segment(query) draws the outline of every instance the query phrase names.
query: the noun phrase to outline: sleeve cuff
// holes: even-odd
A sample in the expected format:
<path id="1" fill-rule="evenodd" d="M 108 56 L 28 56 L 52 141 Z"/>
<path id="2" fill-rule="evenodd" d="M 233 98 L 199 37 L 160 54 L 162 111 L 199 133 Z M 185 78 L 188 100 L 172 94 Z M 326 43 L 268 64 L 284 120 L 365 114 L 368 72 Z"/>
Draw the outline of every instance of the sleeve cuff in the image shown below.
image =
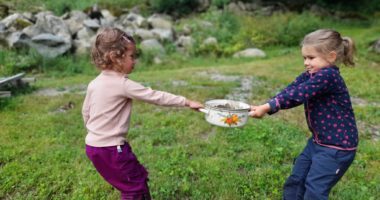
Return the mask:
<path id="1" fill-rule="evenodd" d="M 268 102 L 270 106 L 271 109 L 270 110 L 268 113 L 270 115 L 275 113 L 279 111 L 280 107 L 277 99 L 275 98 L 272 99 L 268 101 Z"/>

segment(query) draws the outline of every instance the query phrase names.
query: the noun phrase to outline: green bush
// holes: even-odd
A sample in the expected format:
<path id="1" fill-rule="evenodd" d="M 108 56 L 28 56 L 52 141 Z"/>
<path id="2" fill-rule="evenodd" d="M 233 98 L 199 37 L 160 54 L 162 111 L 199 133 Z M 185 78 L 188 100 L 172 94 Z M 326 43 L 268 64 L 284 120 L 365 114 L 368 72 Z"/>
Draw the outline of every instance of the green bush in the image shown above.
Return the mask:
<path id="1" fill-rule="evenodd" d="M 0 3 L 4 2 L 12 8 L 12 10 L 22 11 L 37 12 L 43 10 L 48 10 L 52 11 L 57 15 L 61 15 L 70 10 L 83 10 L 97 4 L 102 8 L 106 8 L 111 10 L 123 8 L 128 8 L 137 5 L 144 5 L 147 0 L 127 0 L 129 1 L 121 0 L 86 0 L 78 1 L 56 0 L 30 0 L 10 1 L 0 0 Z"/>
<path id="2" fill-rule="evenodd" d="M 150 3 L 154 12 L 164 13 L 171 14 L 177 16 L 183 16 L 188 14 L 194 11 L 198 6 L 198 1 L 190 0 L 169 0 L 171 1 L 165 0 L 149 0 Z"/>
<path id="3" fill-rule="evenodd" d="M 247 48 L 256 47 L 260 48 L 277 45 L 288 46 L 297 46 L 305 35 L 310 32 L 319 28 L 326 27 L 329 22 L 325 21 L 318 17 L 309 13 L 298 14 L 294 13 L 276 14 L 270 17 L 264 16 L 258 16 L 238 15 L 225 11 L 211 9 L 209 12 L 202 14 L 196 19 L 188 19 L 183 22 L 190 26 L 192 30 L 198 30 L 192 33 L 193 38 L 197 41 L 194 48 L 194 55 L 228 56 L 240 50 Z M 206 46 L 202 44 L 204 39 L 211 36 L 214 37 L 219 41 L 217 45 Z M 205 28 L 204 21 L 210 22 L 213 26 Z"/>
<path id="4" fill-rule="evenodd" d="M 223 8 L 223 7 L 231 2 L 231 0 L 212 0 L 212 5 L 216 6 L 218 8 Z"/>
<path id="5" fill-rule="evenodd" d="M 255 18 L 247 16 L 242 16 L 242 29 L 236 37 L 236 42 L 240 41 L 244 41 L 244 46 L 248 47 L 251 46 L 262 47 L 274 45 L 280 45 L 291 46 L 298 45 L 299 43 L 306 34 L 314 30 L 321 28 L 323 24 L 322 20 L 316 16 L 306 13 L 300 15 L 292 13 L 287 13 L 285 14 L 276 14 L 269 18 L 262 16 L 255 16 Z"/>
<path id="6" fill-rule="evenodd" d="M 322 27 L 322 25 L 321 21 L 318 17 L 311 15 L 307 13 L 303 13 L 305 14 L 291 16 L 288 21 L 284 26 L 279 26 L 278 37 L 279 43 L 288 46 L 298 45 L 300 41 L 306 34 Z M 309 20 L 304 20 L 307 19 Z"/>
<path id="7" fill-rule="evenodd" d="M 241 28 L 241 24 L 239 22 L 239 18 L 231 13 L 218 10 L 214 10 L 206 13 L 200 17 L 203 19 L 192 23 L 192 30 L 198 30 L 191 35 L 197 40 L 194 51 L 196 55 L 211 55 L 222 56 L 231 54 L 231 49 L 235 49 L 236 45 L 233 43 L 235 35 L 239 32 Z M 208 37 L 215 37 L 219 43 L 216 45 L 206 46 L 202 45 L 204 39 Z M 204 21 L 209 21 L 213 27 L 205 28 Z"/>

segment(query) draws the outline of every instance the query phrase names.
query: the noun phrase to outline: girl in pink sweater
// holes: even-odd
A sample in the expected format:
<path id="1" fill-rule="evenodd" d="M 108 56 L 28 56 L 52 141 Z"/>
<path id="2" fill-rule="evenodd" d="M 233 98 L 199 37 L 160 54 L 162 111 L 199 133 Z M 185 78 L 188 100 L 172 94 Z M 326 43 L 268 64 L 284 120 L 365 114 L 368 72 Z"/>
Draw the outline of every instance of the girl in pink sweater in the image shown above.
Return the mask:
<path id="1" fill-rule="evenodd" d="M 86 154 L 102 177 L 110 184 L 121 192 L 121 199 L 151 199 L 147 182 L 148 173 L 142 164 L 140 164 L 125 138 L 129 128 L 129 124 L 133 100 L 141 100 L 153 104 L 165 106 L 174 106 L 189 107 L 195 110 L 204 107 L 201 103 L 187 99 L 184 97 L 161 91 L 155 91 L 129 79 L 127 75 L 133 71 L 136 60 L 136 45 L 133 38 L 119 29 L 115 28 L 105 28 L 97 37 L 94 47 L 92 49 L 92 60 L 101 72 L 88 86 L 87 93 L 83 105 L 82 113 L 86 129 L 88 133 L 85 140 L 86 144 Z"/>

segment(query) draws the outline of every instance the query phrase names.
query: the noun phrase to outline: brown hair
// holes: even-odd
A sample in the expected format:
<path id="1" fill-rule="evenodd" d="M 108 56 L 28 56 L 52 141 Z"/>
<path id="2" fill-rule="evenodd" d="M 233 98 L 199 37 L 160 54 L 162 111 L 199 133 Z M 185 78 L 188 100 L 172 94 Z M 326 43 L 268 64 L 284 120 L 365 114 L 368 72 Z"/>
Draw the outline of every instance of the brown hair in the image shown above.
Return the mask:
<path id="1" fill-rule="evenodd" d="M 321 29 L 310 33 L 306 35 L 301 43 L 301 46 L 308 45 L 312 45 L 318 52 L 326 55 L 332 51 L 335 51 L 337 55 L 337 62 L 341 62 L 346 66 L 350 65 L 353 66 L 355 65 L 354 60 L 354 56 L 356 48 L 354 43 L 352 39 L 348 37 L 341 37 L 340 33 L 334 30 L 328 29 Z"/>
<path id="2" fill-rule="evenodd" d="M 92 48 L 91 53 L 92 61 L 99 69 L 104 70 L 108 69 L 118 71 L 116 72 L 125 73 L 121 66 L 115 64 L 111 58 L 112 55 L 117 58 L 121 58 L 128 50 L 128 45 L 135 44 L 134 38 L 123 31 L 117 28 L 105 28 L 97 35 L 95 43 Z"/>

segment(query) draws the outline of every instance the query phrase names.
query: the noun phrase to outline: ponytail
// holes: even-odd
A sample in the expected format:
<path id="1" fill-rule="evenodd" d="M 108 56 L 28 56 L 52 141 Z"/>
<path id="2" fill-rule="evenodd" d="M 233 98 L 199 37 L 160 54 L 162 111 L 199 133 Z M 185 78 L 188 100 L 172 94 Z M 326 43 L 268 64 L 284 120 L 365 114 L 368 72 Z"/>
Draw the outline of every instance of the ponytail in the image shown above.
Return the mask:
<path id="1" fill-rule="evenodd" d="M 355 45 L 352 39 L 348 37 L 342 37 L 342 41 L 343 45 L 344 48 L 342 61 L 344 65 L 349 66 L 349 65 L 354 66 L 355 64 L 354 59 L 354 55 L 356 50 Z"/>

